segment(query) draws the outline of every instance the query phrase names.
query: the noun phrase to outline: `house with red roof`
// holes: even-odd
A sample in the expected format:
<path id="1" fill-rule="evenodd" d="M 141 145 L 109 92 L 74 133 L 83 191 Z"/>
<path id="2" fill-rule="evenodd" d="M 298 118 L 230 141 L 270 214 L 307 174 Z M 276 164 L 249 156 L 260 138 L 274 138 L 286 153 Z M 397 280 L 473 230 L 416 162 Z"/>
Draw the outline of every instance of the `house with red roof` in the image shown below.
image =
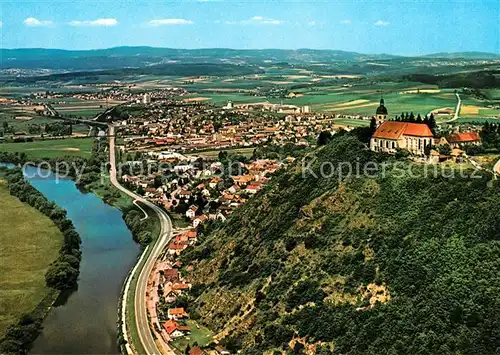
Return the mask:
<path id="1" fill-rule="evenodd" d="M 174 320 L 169 320 L 163 324 L 163 326 L 170 338 L 175 338 L 183 336 L 190 333 L 191 331 L 189 327 L 187 326 L 180 325 Z"/>
<path id="2" fill-rule="evenodd" d="M 418 123 L 391 121 L 385 121 L 377 128 L 370 141 L 370 150 L 380 152 L 395 153 L 397 149 L 406 149 L 411 153 L 417 155 L 423 155 L 425 150 L 426 146 L 432 146 L 433 142 L 433 135 L 428 125 Z"/>
<path id="3" fill-rule="evenodd" d="M 196 347 L 191 348 L 189 352 L 189 355 L 202 355 L 207 353 L 198 346 L 194 346 Z"/>
<path id="4" fill-rule="evenodd" d="M 171 255 L 176 255 L 174 254 L 180 255 L 180 254 L 183 250 L 187 248 L 188 245 L 186 241 L 186 243 L 181 242 L 177 242 L 175 243 L 170 243 L 168 250 L 168 253 Z"/>
<path id="5" fill-rule="evenodd" d="M 193 219 L 193 226 L 194 228 L 198 227 L 198 225 L 202 224 L 208 220 L 208 216 L 204 214 Z"/>
<path id="6" fill-rule="evenodd" d="M 164 278 L 165 282 L 172 282 L 178 280 L 179 280 L 179 271 L 176 269 L 172 268 L 170 269 L 166 269 L 162 271 L 160 271 L 160 273 L 163 277 Z"/>
<path id="7" fill-rule="evenodd" d="M 180 307 L 182 308 L 170 308 L 167 315 L 170 320 L 176 320 L 188 318 L 188 314 L 185 312 L 184 308 Z"/>
<path id="8" fill-rule="evenodd" d="M 447 136 L 446 139 L 449 143 L 452 148 L 457 148 L 462 147 L 465 145 L 480 145 L 481 143 L 481 138 L 477 132 L 457 132 L 459 133 L 454 133 Z"/>

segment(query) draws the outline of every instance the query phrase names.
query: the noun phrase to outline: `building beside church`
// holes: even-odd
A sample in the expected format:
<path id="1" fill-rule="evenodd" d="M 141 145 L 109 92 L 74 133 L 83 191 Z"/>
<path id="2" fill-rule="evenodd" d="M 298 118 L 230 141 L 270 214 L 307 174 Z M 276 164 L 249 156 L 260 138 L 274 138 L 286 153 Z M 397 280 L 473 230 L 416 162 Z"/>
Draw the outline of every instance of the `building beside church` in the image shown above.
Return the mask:
<path id="1" fill-rule="evenodd" d="M 425 124 L 406 122 L 390 121 L 386 121 L 379 125 L 375 132 L 372 136 L 370 142 L 370 149 L 373 151 L 380 152 L 395 153 L 397 149 L 405 149 L 415 155 L 424 155 L 426 146 L 432 146 L 433 142 L 433 134 L 429 127 Z"/>
<path id="2" fill-rule="evenodd" d="M 446 139 L 449 143 L 449 145 L 453 148 L 458 148 L 463 147 L 469 145 L 480 145 L 481 143 L 481 138 L 477 132 L 458 132 L 447 136 Z"/>
<path id="3" fill-rule="evenodd" d="M 376 115 L 375 117 L 378 125 L 379 124 L 387 119 L 388 112 L 386 106 L 385 108 L 384 100 L 385 99 L 381 98 L 379 107 L 378 107 L 376 111 Z"/>

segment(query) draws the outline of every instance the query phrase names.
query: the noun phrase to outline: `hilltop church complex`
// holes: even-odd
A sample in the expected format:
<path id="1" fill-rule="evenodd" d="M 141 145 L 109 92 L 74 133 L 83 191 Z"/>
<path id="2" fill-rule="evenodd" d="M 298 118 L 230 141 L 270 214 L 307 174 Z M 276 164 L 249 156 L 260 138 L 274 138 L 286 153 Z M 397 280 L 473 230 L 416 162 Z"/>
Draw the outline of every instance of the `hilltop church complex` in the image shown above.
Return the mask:
<path id="1" fill-rule="evenodd" d="M 376 111 L 376 119 L 378 126 L 370 141 L 370 149 L 379 152 L 395 153 L 397 149 L 405 149 L 416 155 L 424 155 L 425 147 L 433 144 L 433 134 L 427 124 L 392 121 L 386 121 L 388 113 L 382 98 L 380 104 Z"/>

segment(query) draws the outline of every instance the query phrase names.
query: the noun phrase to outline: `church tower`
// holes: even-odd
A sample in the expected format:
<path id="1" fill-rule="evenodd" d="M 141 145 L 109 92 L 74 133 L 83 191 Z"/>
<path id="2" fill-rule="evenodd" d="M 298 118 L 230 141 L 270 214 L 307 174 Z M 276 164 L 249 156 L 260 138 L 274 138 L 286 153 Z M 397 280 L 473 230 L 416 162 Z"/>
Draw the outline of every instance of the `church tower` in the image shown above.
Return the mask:
<path id="1" fill-rule="evenodd" d="M 386 120 L 388 113 L 387 109 L 384 104 L 384 100 L 382 97 L 380 101 L 380 106 L 377 108 L 376 113 L 376 120 L 378 124 Z"/>

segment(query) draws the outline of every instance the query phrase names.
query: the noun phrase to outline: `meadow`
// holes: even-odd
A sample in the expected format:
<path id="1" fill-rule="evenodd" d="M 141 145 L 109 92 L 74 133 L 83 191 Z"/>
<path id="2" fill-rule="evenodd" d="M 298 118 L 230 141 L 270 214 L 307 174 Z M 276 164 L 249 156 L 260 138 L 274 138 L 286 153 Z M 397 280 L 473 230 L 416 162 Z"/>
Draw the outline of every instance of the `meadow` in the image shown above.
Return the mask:
<path id="1" fill-rule="evenodd" d="M 96 116 L 101 113 L 109 107 L 122 103 L 122 101 L 111 101 L 106 102 L 106 100 L 83 100 L 72 98 L 66 98 L 61 102 L 57 102 L 53 103 L 54 110 L 55 108 L 61 116 L 74 116 L 87 118 L 91 118 Z"/>
<path id="2" fill-rule="evenodd" d="M 62 234 L 57 227 L 49 218 L 10 195 L 5 182 L 0 179 L 0 200 L 2 204 L 0 211 L 0 243 L 2 247 L 0 253 L 0 338 L 2 338 L 5 331 L 8 326 L 18 321 L 21 315 L 31 312 L 45 298 L 50 296 L 54 291 L 45 286 L 45 273 L 50 263 L 58 257 L 63 240 Z"/>
<path id="3" fill-rule="evenodd" d="M 75 157 L 75 156 L 82 157 L 90 157 L 94 138 L 66 138 L 64 139 L 56 139 L 38 140 L 31 142 L 7 143 L 0 143 L 0 151 L 26 153 L 28 157 L 36 159 L 37 158 L 55 158 L 68 156 Z"/>

